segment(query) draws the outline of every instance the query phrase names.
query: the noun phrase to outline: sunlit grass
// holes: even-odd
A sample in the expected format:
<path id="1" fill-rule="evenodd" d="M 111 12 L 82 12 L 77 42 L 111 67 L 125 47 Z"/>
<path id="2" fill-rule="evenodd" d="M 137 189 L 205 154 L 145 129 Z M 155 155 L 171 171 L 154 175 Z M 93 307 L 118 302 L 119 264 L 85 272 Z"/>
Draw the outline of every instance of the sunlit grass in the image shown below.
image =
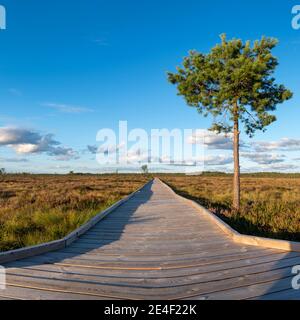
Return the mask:
<path id="1" fill-rule="evenodd" d="M 137 189 L 150 179 L 142 175 L 75 175 L 56 176 L 46 175 L 6 175 L 0 177 L 0 251 L 4 251 L 38 244 L 62 238 L 92 218 L 98 213 Z M 248 175 L 242 177 L 242 208 L 240 214 L 235 214 L 231 211 L 232 191 L 232 177 L 224 175 L 215 176 L 211 175 L 194 176 L 174 175 L 160 175 L 160 178 L 166 182 L 183 195 L 197 201 L 215 213 L 242 233 L 300 241 L 300 176 L 295 175 L 285 176 L 278 175 L 272 176 L 257 175 L 253 176 Z"/>
<path id="2" fill-rule="evenodd" d="M 171 186 L 179 193 L 195 200 L 218 215 L 232 226 L 242 233 L 254 235 L 300 241 L 300 175 L 252 175 L 246 175 L 241 178 L 242 190 L 241 211 L 237 214 L 231 210 L 232 194 L 232 176 L 221 176 L 205 175 L 201 176 L 165 175 L 160 177 Z"/>
<path id="3" fill-rule="evenodd" d="M 82 225 L 104 209 L 133 192 L 144 184 L 149 179 L 142 175 L 106 175 L 102 176 L 82 175 L 51 176 L 41 175 L 37 176 L 31 175 L 7 175 L 1 176 L 0 193 L 0 251 L 4 251 L 38 244 L 58 239 L 63 237 Z"/>

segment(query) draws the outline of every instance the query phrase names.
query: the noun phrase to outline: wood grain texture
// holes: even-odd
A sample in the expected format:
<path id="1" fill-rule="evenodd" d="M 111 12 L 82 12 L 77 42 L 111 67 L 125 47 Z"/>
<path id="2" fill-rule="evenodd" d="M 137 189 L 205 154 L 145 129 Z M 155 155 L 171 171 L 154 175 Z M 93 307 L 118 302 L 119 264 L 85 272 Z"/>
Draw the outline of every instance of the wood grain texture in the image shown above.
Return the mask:
<path id="1" fill-rule="evenodd" d="M 7 275 L 7 289 L 0 292 L 0 299 L 53 299 L 57 300 L 106 299 L 197 299 L 201 300 L 218 299 L 300 299 L 300 291 L 293 290 L 291 286 L 291 270 L 294 265 L 300 265 L 300 253 L 243 244 L 235 242 L 229 234 L 221 229 L 210 217 L 179 197 L 160 181 L 156 179 L 139 192 L 116 208 L 106 217 L 87 230 L 75 241 L 65 248 L 5 264 Z"/>

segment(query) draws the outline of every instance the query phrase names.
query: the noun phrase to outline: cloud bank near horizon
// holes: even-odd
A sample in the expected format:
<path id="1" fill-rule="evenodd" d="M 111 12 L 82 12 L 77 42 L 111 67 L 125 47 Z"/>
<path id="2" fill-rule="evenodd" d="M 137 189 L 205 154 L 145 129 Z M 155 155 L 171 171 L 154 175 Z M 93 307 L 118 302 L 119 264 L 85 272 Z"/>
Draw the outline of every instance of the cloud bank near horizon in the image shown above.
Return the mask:
<path id="1" fill-rule="evenodd" d="M 56 159 L 61 161 L 65 160 L 78 159 L 78 153 L 74 150 L 72 148 L 63 146 L 59 141 L 55 140 L 53 134 L 47 134 L 43 135 L 39 132 L 28 129 L 13 127 L 0 127 L 0 146 L 5 146 L 11 148 L 18 154 L 26 155 L 39 154 L 45 154 L 51 157 L 55 157 Z"/>
<path id="2" fill-rule="evenodd" d="M 99 152 L 105 153 L 112 152 L 116 153 L 123 149 L 123 144 L 107 146 L 104 148 L 93 145 L 87 145 L 83 151 L 78 151 L 71 147 L 63 145 L 60 141 L 56 140 L 54 135 L 50 133 L 43 134 L 35 130 L 18 127 L 0 127 L 0 147 L 7 147 L 16 152 L 17 157 L 1 157 L 2 163 L 14 163 L 20 166 L 24 163 L 30 164 L 30 160 L 29 156 L 38 155 L 45 155 L 56 161 L 65 161 L 78 160 L 86 154 L 90 154 L 94 156 Z M 276 141 L 257 141 L 248 143 L 242 142 L 241 147 L 241 151 L 242 169 L 250 172 L 257 171 L 300 171 L 300 167 L 298 153 L 293 159 L 289 158 L 289 154 L 294 152 L 300 150 L 300 139 L 290 138 L 283 138 Z M 194 144 L 203 143 L 207 152 L 204 156 L 195 160 L 204 162 L 204 170 L 220 170 L 230 172 L 233 163 L 232 150 L 232 135 L 217 134 L 207 130 L 199 130 L 196 135 L 189 137 L 187 143 Z M 162 166 L 168 172 L 171 167 L 175 171 L 185 166 L 195 166 L 194 159 L 182 163 L 171 161 L 169 157 L 163 155 L 156 159 L 151 159 L 148 154 L 149 150 L 145 151 L 140 149 L 128 152 L 126 159 L 130 161 L 142 161 L 146 162 L 150 159 L 157 164 Z M 96 161 L 85 166 L 81 163 L 79 167 L 73 162 L 68 168 L 76 170 L 76 167 L 89 169 L 89 165 L 92 171 L 95 171 Z M 140 171 L 137 165 L 135 170 Z M 103 169 L 99 165 L 99 171 Z M 59 166 L 61 170 L 64 168 Z"/>

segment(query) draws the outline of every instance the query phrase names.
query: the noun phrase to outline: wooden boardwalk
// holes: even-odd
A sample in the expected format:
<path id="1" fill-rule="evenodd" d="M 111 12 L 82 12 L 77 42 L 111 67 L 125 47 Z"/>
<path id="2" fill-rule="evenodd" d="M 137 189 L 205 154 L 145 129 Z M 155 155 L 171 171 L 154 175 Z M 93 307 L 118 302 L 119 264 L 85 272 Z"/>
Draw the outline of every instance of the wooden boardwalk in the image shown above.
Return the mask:
<path id="1" fill-rule="evenodd" d="M 294 265 L 300 265 L 300 253 L 293 253 L 253 246 L 247 246 L 235 243 L 203 214 L 177 197 L 160 180 L 155 180 L 100 222 L 77 241 L 65 249 L 6 264 L 7 280 L 7 290 L 0 290 L 0 299 L 296 299 L 300 299 L 300 292 L 291 288 L 292 275 L 291 270 Z"/>

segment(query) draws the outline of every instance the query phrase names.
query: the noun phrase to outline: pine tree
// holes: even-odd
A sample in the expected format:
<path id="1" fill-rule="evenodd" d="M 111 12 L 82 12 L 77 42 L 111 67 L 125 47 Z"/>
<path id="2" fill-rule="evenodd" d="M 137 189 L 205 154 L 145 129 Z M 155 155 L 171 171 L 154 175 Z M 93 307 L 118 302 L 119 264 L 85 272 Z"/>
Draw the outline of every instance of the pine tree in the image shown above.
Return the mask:
<path id="1" fill-rule="evenodd" d="M 291 98 L 293 93 L 284 87 L 286 86 L 276 84 L 273 75 L 278 64 L 278 60 L 273 56 L 272 51 L 278 42 L 275 38 L 264 38 L 255 41 L 253 46 L 249 40 L 245 43 L 239 39 L 227 40 L 225 33 L 221 37 L 221 43 L 216 45 L 208 54 L 203 54 L 196 51 L 191 51 L 188 57 L 184 58 L 183 67 L 177 67 L 177 73 L 168 73 L 168 78 L 171 83 L 177 86 L 178 94 L 184 97 L 189 106 L 196 107 L 200 114 L 205 116 L 212 115 L 214 119 L 211 130 L 218 132 L 233 133 L 234 172 L 233 209 L 237 211 L 240 209 L 240 159 L 239 155 L 240 141 L 240 128 L 242 123 L 245 133 L 252 138 L 256 130 L 265 131 L 267 126 L 276 121 L 275 114 L 269 113 L 276 110 L 277 105 Z"/>

